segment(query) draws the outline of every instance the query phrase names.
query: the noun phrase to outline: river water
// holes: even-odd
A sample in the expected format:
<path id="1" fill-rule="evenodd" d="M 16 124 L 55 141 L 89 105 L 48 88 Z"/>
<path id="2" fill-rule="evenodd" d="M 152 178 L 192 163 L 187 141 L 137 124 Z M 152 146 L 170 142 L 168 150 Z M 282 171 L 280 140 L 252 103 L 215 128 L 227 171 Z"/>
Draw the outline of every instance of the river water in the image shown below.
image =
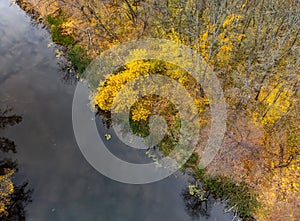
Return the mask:
<path id="1" fill-rule="evenodd" d="M 17 161 L 19 170 L 15 176 L 15 182 L 29 181 L 29 188 L 33 189 L 32 202 L 26 207 L 27 215 L 27 220 L 38 221 L 175 221 L 203 220 L 216 221 L 232 220 L 233 214 L 229 213 L 224 214 L 224 206 L 210 199 L 207 206 L 183 196 L 186 189 L 188 176 L 178 173 L 156 183 L 144 185 L 132 185 L 119 183 L 103 176 L 91 167 L 81 153 L 75 140 L 72 125 L 72 102 L 75 85 L 74 81 L 65 79 L 55 56 L 53 47 L 47 48 L 51 40 L 47 31 L 38 25 L 31 22 L 30 18 L 15 4 L 10 5 L 9 0 L 0 0 L 0 92 L 1 108 L 12 107 L 12 113 L 23 116 L 23 121 L 19 124 L 1 131 L 1 136 L 7 137 L 16 143 L 17 153 L 8 155 Z M 110 142 L 112 146 L 119 142 L 113 138 Z M 100 125 L 99 130 L 105 132 L 105 127 Z"/>

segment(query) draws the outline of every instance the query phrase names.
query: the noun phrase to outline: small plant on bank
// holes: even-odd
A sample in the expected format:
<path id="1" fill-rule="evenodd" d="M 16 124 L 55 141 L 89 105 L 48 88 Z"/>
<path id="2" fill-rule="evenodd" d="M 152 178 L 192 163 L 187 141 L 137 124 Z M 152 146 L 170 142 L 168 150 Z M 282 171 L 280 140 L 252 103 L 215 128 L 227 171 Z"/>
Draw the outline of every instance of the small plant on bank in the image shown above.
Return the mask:
<path id="1" fill-rule="evenodd" d="M 250 221 L 255 220 L 253 217 L 254 213 L 262 206 L 257 199 L 257 194 L 244 182 L 235 182 L 231 179 L 220 175 L 215 176 L 207 175 L 205 169 L 198 168 L 194 170 L 195 174 L 195 178 L 197 181 L 202 183 L 202 188 L 210 194 L 211 194 L 216 198 L 226 202 L 229 207 L 238 213 L 241 218 L 246 221 Z"/>
<path id="2" fill-rule="evenodd" d="M 54 16 L 50 16 L 50 15 L 46 17 L 46 21 L 47 21 L 50 27 L 51 36 L 53 41 L 58 44 L 68 47 L 72 46 L 75 42 L 75 40 L 73 36 L 68 34 L 64 34 L 63 31 L 63 23 L 66 22 L 66 15 L 63 11 L 59 11 L 58 15 Z"/>
<path id="3" fill-rule="evenodd" d="M 68 51 L 67 56 L 76 70 L 77 70 L 79 75 L 81 75 L 84 71 L 91 61 L 91 60 L 88 56 L 86 50 L 81 47 L 78 45 L 76 45 L 76 42 L 72 34 L 65 34 L 64 31 L 63 24 L 67 21 L 67 17 L 65 13 L 64 12 L 60 10 L 57 15 L 53 16 L 54 15 L 50 15 L 46 17 L 46 20 L 50 27 L 50 31 L 53 42 L 67 47 Z"/>
<path id="4" fill-rule="evenodd" d="M 68 53 L 68 57 L 70 60 L 72 64 L 77 70 L 80 75 L 84 72 L 85 68 L 88 66 L 91 61 L 90 57 L 89 59 L 86 52 L 84 49 L 77 45 L 75 45 L 70 49 Z"/>

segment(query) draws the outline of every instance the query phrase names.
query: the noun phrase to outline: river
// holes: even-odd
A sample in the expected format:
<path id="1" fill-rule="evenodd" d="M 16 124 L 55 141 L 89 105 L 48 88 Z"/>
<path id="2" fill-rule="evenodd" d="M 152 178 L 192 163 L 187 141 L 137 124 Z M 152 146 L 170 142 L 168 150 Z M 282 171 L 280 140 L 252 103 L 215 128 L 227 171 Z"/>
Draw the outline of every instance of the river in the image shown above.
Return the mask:
<path id="1" fill-rule="evenodd" d="M 1 131 L 1 136 L 7 137 L 16 143 L 17 153 L 8 155 L 17 161 L 19 170 L 15 175 L 15 183 L 28 179 L 29 187 L 33 189 L 32 202 L 26 208 L 27 220 L 34 221 L 162 221 L 187 221 L 194 220 L 223 221 L 232 220 L 234 214 L 230 213 L 224 214 L 224 206 L 212 200 L 208 201 L 207 208 L 197 202 L 192 204 L 184 195 L 189 177 L 181 173 L 178 173 L 158 182 L 145 185 L 132 185 L 119 183 L 103 176 L 89 165 L 81 153 L 75 140 L 72 124 L 72 102 L 76 81 L 65 78 L 55 56 L 54 48 L 47 45 L 52 41 L 48 32 L 39 25 L 32 22 L 28 16 L 15 4 L 10 5 L 9 0 L 0 0 L 0 93 L 1 107 L 12 107 L 12 113 L 23 116 L 23 121 L 19 124 Z M 100 125 L 99 130 L 107 131 L 104 125 Z M 112 139 L 110 142 L 112 146 L 116 144 L 117 140 Z M 199 210 L 200 206 L 204 210 Z"/>

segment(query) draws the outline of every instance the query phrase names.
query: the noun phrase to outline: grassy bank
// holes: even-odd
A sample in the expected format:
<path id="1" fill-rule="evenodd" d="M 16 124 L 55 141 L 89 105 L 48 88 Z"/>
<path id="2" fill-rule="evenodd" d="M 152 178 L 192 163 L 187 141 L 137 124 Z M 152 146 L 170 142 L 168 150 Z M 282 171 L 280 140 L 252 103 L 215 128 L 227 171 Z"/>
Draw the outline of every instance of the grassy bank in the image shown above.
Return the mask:
<path id="1" fill-rule="evenodd" d="M 204 190 L 206 195 L 212 194 L 214 198 L 218 199 L 227 204 L 228 210 L 236 211 L 237 215 L 246 221 L 251 221 L 255 220 L 253 216 L 257 210 L 261 209 L 262 207 L 261 203 L 257 200 L 257 193 L 252 189 L 244 182 L 235 182 L 231 179 L 223 176 L 213 176 L 206 173 L 205 169 L 195 168 L 194 170 L 195 180 L 201 183 L 200 187 L 195 186 L 195 189 L 199 189 Z"/>
<path id="2" fill-rule="evenodd" d="M 87 51 L 83 47 L 78 44 L 79 42 L 75 40 L 75 33 L 65 33 L 65 24 L 67 21 L 67 16 L 65 12 L 61 10 L 57 10 L 56 12 L 49 15 L 43 17 L 39 11 L 29 2 L 21 0 L 17 0 L 16 2 L 19 6 L 21 8 L 34 20 L 43 24 L 47 26 L 52 38 L 53 42 L 57 44 L 65 47 L 65 52 L 59 52 L 64 54 L 68 59 L 77 72 L 80 77 L 86 68 L 89 64 L 91 62 L 91 58 L 87 55 Z"/>
<path id="3" fill-rule="evenodd" d="M 210 175 L 204 170 L 198 168 L 199 161 L 199 157 L 197 153 L 193 153 L 189 159 L 181 169 L 185 170 L 190 167 L 193 171 L 194 177 L 199 185 L 194 186 L 194 191 L 199 192 L 200 189 L 204 195 L 211 194 L 216 198 L 227 203 L 229 208 L 237 212 L 238 215 L 245 220 L 253 220 L 253 216 L 260 207 L 255 191 L 248 186 L 245 182 L 236 182 L 231 179 L 224 176 L 218 176 Z M 66 28 L 69 22 L 67 13 L 62 10 L 58 10 L 42 18 L 41 15 L 30 6 L 30 4 L 23 1 L 19 1 L 18 4 L 26 11 L 33 16 L 33 18 L 43 21 L 49 28 L 53 42 L 63 46 L 66 48 L 65 55 L 71 62 L 80 76 L 91 61 L 91 56 L 88 54 L 87 47 L 83 47 L 84 44 L 77 37 L 77 33 L 73 32 Z M 169 136 L 164 138 L 159 147 L 161 152 L 166 156 L 174 149 L 174 142 L 177 140 Z M 138 135 L 143 136 L 147 136 L 149 133 L 148 123 L 144 121 L 138 124 L 135 122 L 131 122 L 133 131 Z M 201 200 L 205 200 L 205 196 L 200 199 Z M 91 17 L 91 22 L 93 21 Z"/>
<path id="4" fill-rule="evenodd" d="M 226 211 L 234 211 L 243 221 L 253 221 L 255 220 L 254 216 L 258 210 L 262 211 L 263 205 L 259 202 L 257 193 L 245 182 L 239 182 L 225 176 L 209 174 L 206 169 L 200 168 L 199 165 L 200 160 L 198 153 L 194 152 L 187 161 L 181 168 L 182 172 L 188 169 L 192 171 L 191 173 L 195 180 L 195 186 L 193 183 L 189 186 L 191 197 L 195 197 L 199 201 L 204 201 L 208 200 L 208 196 L 212 196 L 216 199 L 226 204 L 227 208 Z M 166 135 L 158 146 L 160 151 L 164 156 L 168 156 L 175 147 L 177 140 L 170 135 Z M 145 137 L 149 135 L 149 129 L 147 121 L 135 122 L 133 120 L 131 125 L 133 132 L 137 135 Z M 152 155 L 151 157 L 155 160 L 159 159 Z"/>
<path id="5" fill-rule="evenodd" d="M 53 42 L 57 44 L 65 46 L 67 49 L 67 55 L 66 53 L 67 58 L 71 61 L 72 65 L 78 72 L 78 73 L 80 77 L 83 73 L 85 69 L 89 64 L 91 60 L 88 56 L 86 50 L 77 44 L 74 37 L 75 33 L 65 33 L 64 26 L 64 25 L 67 21 L 67 17 L 65 13 L 64 12 L 60 10 L 59 12 L 54 15 L 48 15 L 46 18 L 46 22 L 49 27 L 50 27 L 50 31 Z"/>

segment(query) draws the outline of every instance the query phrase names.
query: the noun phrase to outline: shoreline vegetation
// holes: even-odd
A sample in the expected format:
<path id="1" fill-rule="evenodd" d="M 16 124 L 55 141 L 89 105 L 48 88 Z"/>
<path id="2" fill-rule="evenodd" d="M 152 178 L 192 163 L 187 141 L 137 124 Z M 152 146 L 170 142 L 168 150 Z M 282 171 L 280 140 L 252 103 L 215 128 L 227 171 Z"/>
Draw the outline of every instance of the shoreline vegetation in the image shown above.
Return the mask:
<path id="1" fill-rule="evenodd" d="M 66 47 L 65 52 L 55 51 L 67 57 L 80 77 L 91 60 L 100 53 L 114 45 L 130 40 L 146 37 L 165 38 L 188 45 L 203 55 L 214 69 L 222 83 L 228 107 L 228 118 L 227 129 L 221 151 L 205 170 L 198 167 L 201 149 L 193 154 L 183 168 L 188 169 L 196 181 L 188 186 L 190 195 L 203 202 L 211 195 L 225 203 L 243 220 L 300 220 L 300 150 L 299 105 L 299 43 L 299 3 L 289 0 L 281 3 L 269 0 L 265 2 L 259 0 L 251 1 L 214 1 L 208 2 L 199 0 L 187 1 L 121 1 L 55 0 L 51 2 L 35 0 L 17 0 L 16 3 L 34 19 L 48 27 L 54 43 Z M 153 112 L 146 101 L 162 103 L 167 111 L 175 113 L 175 117 L 168 116 L 171 127 L 176 128 L 176 113 L 168 103 L 153 97 L 149 97 L 132 111 L 132 127 L 137 134 L 146 136 L 147 132 L 147 118 Z M 136 69 L 152 72 L 163 70 L 165 74 L 170 66 L 153 61 L 143 61 L 127 65 L 123 71 L 107 80 L 109 83 L 124 82 L 130 79 Z M 121 86 L 110 87 L 102 87 L 94 99 L 95 104 L 104 112 L 110 109 L 109 102 L 102 93 L 115 94 Z M 205 139 L 209 133 L 209 121 L 206 114 L 208 107 L 205 96 L 198 97 L 199 113 L 203 113 L 203 127 L 200 135 Z M 160 149 L 165 156 L 173 148 L 169 137 L 165 137 Z M 176 80 L 191 87 L 190 79 L 183 74 Z M 195 86 L 195 91 L 200 86 Z"/>

